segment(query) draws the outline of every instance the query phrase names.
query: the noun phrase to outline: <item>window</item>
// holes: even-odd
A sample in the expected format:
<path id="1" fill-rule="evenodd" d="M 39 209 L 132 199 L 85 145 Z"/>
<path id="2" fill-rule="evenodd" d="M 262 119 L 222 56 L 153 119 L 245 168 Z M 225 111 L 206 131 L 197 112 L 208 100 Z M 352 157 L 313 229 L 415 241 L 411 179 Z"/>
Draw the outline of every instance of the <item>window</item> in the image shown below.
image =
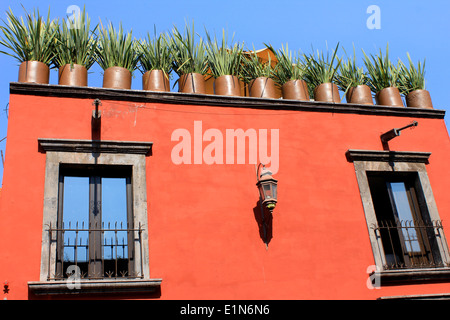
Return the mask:
<path id="1" fill-rule="evenodd" d="M 151 154 L 152 142 L 74 140 L 58 139 L 38 139 L 40 151 L 46 153 L 45 183 L 44 190 L 42 244 L 39 281 L 28 281 L 29 292 L 33 295 L 90 294 L 139 294 L 159 296 L 162 279 L 150 277 L 147 214 L 146 157 Z M 80 273 L 67 278 L 67 266 L 78 266 Z M 73 277 L 78 278 L 76 287 L 67 286 Z M 70 268 L 69 272 L 77 271 L 77 268 Z"/>
<path id="2" fill-rule="evenodd" d="M 141 229 L 134 229 L 132 206 L 131 168 L 126 166 L 74 166 L 62 165 L 60 169 L 57 226 L 48 231 L 57 234 L 57 245 L 55 278 L 60 279 L 68 276 L 66 269 L 71 266 L 77 266 L 81 277 L 93 279 L 125 277 L 129 278 L 138 277 L 143 273 L 136 273 L 134 266 L 134 241 L 139 241 Z"/>
<path id="3" fill-rule="evenodd" d="M 432 282 L 450 282 L 450 255 L 445 235 L 426 169 L 426 165 L 431 154 L 424 152 L 379 151 L 365 150 L 348 150 L 346 154 L 348 161 L 353 162 L 362 203 L 376 269 L 375 276 L 371 279 L 379 285 L 397 285 Z"/>
<path id="4" fill-rule="evenodd" d="M 437 243 L 441 239 L 435 236 L 441 233 L 442 225 L 440 221 L 432 221 L 424 204 L 423 194 L 418 183 L 417 173 L 398 173 L 368 172 L 367 175 L 374 208 L 377 219 L 377 224 L 370 227 L 381 239 L 385 260 L 385 269 L 416 268 L 438 267 L 443 266 Z"/>

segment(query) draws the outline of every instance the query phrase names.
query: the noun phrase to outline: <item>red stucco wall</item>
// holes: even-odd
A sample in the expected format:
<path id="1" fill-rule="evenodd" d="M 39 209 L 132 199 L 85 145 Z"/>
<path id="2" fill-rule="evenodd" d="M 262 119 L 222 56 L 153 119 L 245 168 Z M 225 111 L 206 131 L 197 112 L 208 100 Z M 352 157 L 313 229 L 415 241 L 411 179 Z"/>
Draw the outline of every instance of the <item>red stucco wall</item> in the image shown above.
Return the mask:
<path id="1" fill-rule="evenodd" d="M 411 285 L 369 290 L 366 284 L 367 269 L 374 261 L 353 165 L 346 160 L 345 153 L 348 149 L 383 150 L 379 138 L 381 133 L 417 120 L 420 124 L 414 129 L 405 131 L 390 143 L 391 150 L 432 152 L 427 169 L 441 218 L 444 222 L 444 232 L 450 233 L 445 222 L 450 219 L 450 178 L 447 165 L 450 158 L 450 143 L 444 120 L 385 116 L 216 107 L 125 102 L 104 100 L 101 107 L 102 115 L 101 140 L 153 141 L 153 154 L 147 158 L 147 174 L 150 274 L 154 278 L 162 278 L 161 299 L 374 299 L 381 296 L 450 292 L 450 284 Z M 18 95 L 11 95 L 3 187 L 0 208 L 0 283 L 8 282 L 9 293 L 0 292 L 0 298 L 28 299 L 27 281 L 39 281 L 44 185 L 45 154 L 38 151 L 38 138 L 91 139 L 92 100 Z M 262 241 L 254 211 L 258 198 L 254 164 L 208 164 L 175 165 L 171 159 L 172 148 L 178 143 L 170 140 L 174 129 L 185 128 L 193 134 L 194 121 L 202 121 L 203 131 L 213 127 L 225 134 L 225 129 L 279 129 L 279 169 L 275 177 L 279 181 L 278 204 L 273 214 L 272 237 L 267 249 Z"/>

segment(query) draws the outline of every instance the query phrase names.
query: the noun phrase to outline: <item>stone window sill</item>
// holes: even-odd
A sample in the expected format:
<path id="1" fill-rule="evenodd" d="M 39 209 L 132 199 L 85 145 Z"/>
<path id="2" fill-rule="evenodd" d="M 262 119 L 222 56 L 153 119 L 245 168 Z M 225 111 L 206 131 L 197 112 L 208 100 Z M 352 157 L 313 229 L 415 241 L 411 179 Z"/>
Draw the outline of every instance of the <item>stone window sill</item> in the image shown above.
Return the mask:
<path id="1" fill-rule="evenodd" d="M 124 295 L 147 294 L 156 294 L 160 293 L 160 288 L 162 279 L 127 279 L 123 280 L 111 279 L 103 279 L 99 280 L 81 280 L 77 282 L 69 280 L 55 281 L 34 281 L 28 282 L 29 293 L 36 296 L 51 295 L 70 295 L 91 294 L 100 295 L 104 294 L 111 295 Z"/>
<path id="2" fill-rule="evenodd" d="M 441 283 L 450 282 L 450 268 L 442 267 L 444 268 L 434 268 L 412 269 L 392 270 L 388 270 L 378 271 L 372 274 L 371 278 L 374 285 L 387 286 L 405 285 L 412 284 L 435 283 Z"/>

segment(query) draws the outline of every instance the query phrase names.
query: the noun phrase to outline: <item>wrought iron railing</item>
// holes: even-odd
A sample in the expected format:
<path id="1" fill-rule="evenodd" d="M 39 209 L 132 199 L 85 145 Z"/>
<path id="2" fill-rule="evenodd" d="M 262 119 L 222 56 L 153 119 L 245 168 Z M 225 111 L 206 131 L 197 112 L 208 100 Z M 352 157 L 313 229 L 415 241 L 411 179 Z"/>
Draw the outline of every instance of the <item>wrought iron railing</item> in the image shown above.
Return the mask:
<path id="1" fill-rule="evenodd" d="M 442 267 L 447 266 L 443 261 L 440 252 L 440 248 L 447 248 L 447 244 L 443 230 L 442 221 L 436 220 L 426 223 L 422 221 L 404 220 L 388 220 L 386 221 L 378 221 L 377 225 L 372 225 L 371 227 L 379 241 L 378 244 L 382 244 L 385 257 L 385 262 L 384 269 L 392 270 L 410 268 L 419 268 Z"/>
<path id="2" fill-rule="evenodd" d="M 142 258 L 136 259 L 136 250 L 140 251 L 137 256 L 142 257 L 142 233 L 144 230 L 140 223 L 137 228 L 124 227 L 122 223 L 93 225 L 82 223 L 68 223 L 66 226 L 62 225 L 57 227 L 50 225 L 48 229 L 49 239 L 49 266 L 53 266 L 51 257 L 54 257 L 55 261 L 54 267 L 49 267 L 48 276 L 48 280 L 59 280 L 67 278 L 76 272 L 80 278 L 89 279 L 118 278 L 143 278 L 143 272 Z"/>

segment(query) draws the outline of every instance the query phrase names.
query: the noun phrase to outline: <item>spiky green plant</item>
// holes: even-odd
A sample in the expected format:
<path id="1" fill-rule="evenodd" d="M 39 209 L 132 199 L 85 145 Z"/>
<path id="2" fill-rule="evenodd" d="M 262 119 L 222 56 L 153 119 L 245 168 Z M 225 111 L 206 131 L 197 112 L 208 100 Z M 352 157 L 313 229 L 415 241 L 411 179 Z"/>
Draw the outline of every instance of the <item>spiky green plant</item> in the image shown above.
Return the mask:
<path id="1" fill-rule="evenodd" d="M 358 86 L 359 85 L 367 85 L 368 79 L 363 67 L 358 67 L 356 61 L 356 57 L 355 48 L 353 48 L 353 58 L 347 57 L 346 61 L 341 62 L 336 77 L 335 81 L 341 91 L 347 92 L 349 88 Z"/>
<path id="2" fill-rule="evenodd" d="M 259 77 L 263 77 L 272 78 L 273 74 L 273 67 L 272 67 L 270 55 L 268 55 L 268 60 L 264 61 L 258 56 L 254 47 L 252 51 L 244 54 L 242 61 L 242 66 L 241 70 L 240 77 L 246 84 L 253 80 Z"/>
<path id="3" fill-rule="evenodd" d="M 198 73 L 204 75 L 208 72 L 208 62 L 204 40 L 195 33 L 193 21 L 191 29 L 187 23 L 186 23 L 184 31 L 182 34 L 174 25 L 172 32 L 171 45 L 173 60 L 173 69 L 179 76 L 190 73 Z M 196 34 L 198 37 L 198 41 L 196 41 Z"/>
<path id="4" fill-rule="evenodd" d="M 55 49 L 56 54 L 53 60 L 54 65 L 59 68 L 60 67 L 67 64 L 76 64 L 84 66 L 85 68 L 89 70 L 96 60 L 98 51 L 97 44 L 98 40 L 95 33 L 99 25 L 95 26 L 91 32 L 90 27 L 90 19 L 83 8 L 82 12 L 72 20 L 70 19 L 64 19 L 58 29 L 57 35 L 58 43 Z"/>
<path id="5" fill-rule="evenodd" d="M 333 52 L 330 59 L 330 52 L 327 50 L 326 58 L 324 53 L 317 50 L 317 57 L 313 54 L 305 55 L 304 56 L 307 68 L 306 77 L 310 86 L 314 88 L 324 83 L 329 83 L 334 82 L 336 74 L 342 59 L 337 57 L 337 53 L 339 45 L 339 42 Z"/>
<path id="6" fill-rule="evenodd" d="M 306 68 L 304 62 L 301 57 L 300 53 L 293 55 L 291 51 L 290 52 L 288 48 L 288 43 L 285 48 L 282 44 L 282 48 L 276 51 L 271 45 L 266 45 L 275 55 L 278 61 L 273 71 L 273 78 L 277 85 L 281 87 L 282 85 L 291 80 L 304 80 L 306 75 Z"/>
<path id="7" fill-rule="evenodd" d="M 50 7 L 46 18 L 41 17 L 38 8 L 31 14 L 24 9 L 25 13 L 25 19 L 22 17 L 19 18 L 15 16 L 10 8 L 7 14 L 7 21 L 2 19 L 3 24 L 0 28 L 2 32 L 0 44 L 9 49 L 9 52 L 1 51 L 0 52 L 8 55 L 16 59 L 21 63 L 25 61 L 39 61 L 44 63 L 50 65 L 55 54 L 55 46 L 57 27 L 57 22 L 50 19 Z"/>
<path id="8" fill-rule="evenodd" d="M 425 58 L 422 64 L 419 60 L 416 67 L 412 61 L 408 52 L 407 54 L 409 64 L 408 68 L 403 62 L 399 61 L 400 65 L 399 76 L 399 89 L 402 94 L 406 95 L 412 91 L 421 89 L 425 90 L 426 87 L 425 82 Z"/>
<path id="9" fill-rule="evenodd" d="M 155 29 L 153 39 L 148 32 L 147 35 L 147 39 L 142 40 L 138 41 L 139 61 L 140 61 L 139 70 L 143 73 L 152 70 L 162 70 L 168 79 L 172 70 L 172 58 L 170 46 L 168 38 L 164 33 L 157 35 Z"/>
<path id="10" fill-rule="evenodd" d="M 399 83 L 399 64 L 394 65 L 389 58 L 389 47 L 387 44 L 386 49 L 386 53 L 383 55 L 381 48 L 378 55 L 371 54 L 370 57 L 362 50 L 364 55 L 364 63 L 367 71 L 368 79 L 368 85 L 371 89 L 372 92 L 376 93 L 387 87 L 398 87 Z"/>
<path id="11" fill-rule="evenodd" d="M 132 36 L 132 31 L 125 33 L 121 23 L 117 31 L 111 22 L 106 29 L 100 22 L 100 30 L 98 42 L 98 50 L 97 61 L 101 68 L 105 70 L 110 67 L 116 66 L 125 68 L 132 72 L 136 69 L 139 59 L 139 55 L 136 43 Z"/>
<path id="12" fill-rule="evenodd" d="M 230 75 L 239 76 L 242 65 L 242 60 L 243 44 L 233 43 L 234 35 L 231 40 L 232 46 L 228 46 L 227 35 L 224 29 L 222 35 L 222 40 L 220 43 L 216 37 L 212 38 L 206 30 L 207 39 L 206 48 L 208 60 L 208 65 L 210 69 L 210 74 L 216 78 L 225 75 Z"/>

